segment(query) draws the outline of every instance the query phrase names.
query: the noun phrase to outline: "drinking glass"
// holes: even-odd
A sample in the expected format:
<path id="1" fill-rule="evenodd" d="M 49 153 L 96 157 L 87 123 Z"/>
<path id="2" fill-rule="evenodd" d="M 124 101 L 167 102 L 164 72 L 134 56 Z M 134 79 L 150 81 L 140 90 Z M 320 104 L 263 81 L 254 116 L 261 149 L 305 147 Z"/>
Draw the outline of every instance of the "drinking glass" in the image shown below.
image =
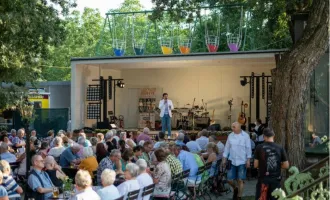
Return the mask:
<path id="1" fill-rule="evenodd" d="M 53 196 L 54 198 L 58 198 L 59 196 L 59 189 L 57 187 L 53 187 Z"/>

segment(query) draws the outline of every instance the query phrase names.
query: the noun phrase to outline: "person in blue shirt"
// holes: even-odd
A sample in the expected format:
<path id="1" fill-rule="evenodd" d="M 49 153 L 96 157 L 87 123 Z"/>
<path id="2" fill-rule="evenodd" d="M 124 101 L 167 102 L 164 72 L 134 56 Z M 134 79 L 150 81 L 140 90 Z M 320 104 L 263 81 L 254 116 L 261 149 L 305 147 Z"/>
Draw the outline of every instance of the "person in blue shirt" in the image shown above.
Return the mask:
<path id="1" fill-rule="evenodd" d="M 170 148 L 172 152 L 180 161 L 184 170 L 186 170 L 190 169 L 190 173 L 188 179 L 188 185 L 194 185 L 196 181 L 197 183 L 200 182 L 201 178 L 202 177 L 197 177 L 198 168 L 198 164 L 195 158 L 194 154 L 184 150 L 182 150 L 182 146 L 178 145 L 174 146 L 176 147 L 170 147 Z"/>
<path id="2" fill-rule="evenodd" d="M 5 188 L 1 185 L 0 186 L 0 200 L 8 200 L 8 194 Z M 2 184 L 3 180 L 3 175 L 1 171 L 0 172 L 0 184 Z"/>
<path id="3" fill-rule="evenodd" d="M 31 171 L 31 173 L 28 178 L 28 184 L 30 188 L 34 191 L 34 195 L 38 196 L 43 195 L 44 199 L 48 199 L 52 196 L 53 188 L 54 187 L 52 182 L 50 178 L 47 173 L 43 171 L 44 166 L 45 167 L 43 158 L 39 155 L 34 155 L 31 161 L 33 168 Z"/>
<path id="4" fill-rule="evenodd" d="M 65 150 L 63 152 L 60 156 L 60 160 L 59 163 L 61 167 L 70 167 L 71 163 L 75 164 L 79 164 L 80 160 L 77 158 L 79 158 L 77 154 L 80 150 L 80 146 L 78 144 L 74 144 L 72 147 L 68 148 Z"/>
<path id="5" fill-rule="evenodd" d="M 9 149 L 7 144 L 3 142 L 2 144 L 1 142 L 0 149 L 0 154 L 1 152 L 0 156 L 1 160 L 5 160 L 10 163 L 16 162 L 17 158 L 16 160 L 16 156 L 8 151 Z"/>

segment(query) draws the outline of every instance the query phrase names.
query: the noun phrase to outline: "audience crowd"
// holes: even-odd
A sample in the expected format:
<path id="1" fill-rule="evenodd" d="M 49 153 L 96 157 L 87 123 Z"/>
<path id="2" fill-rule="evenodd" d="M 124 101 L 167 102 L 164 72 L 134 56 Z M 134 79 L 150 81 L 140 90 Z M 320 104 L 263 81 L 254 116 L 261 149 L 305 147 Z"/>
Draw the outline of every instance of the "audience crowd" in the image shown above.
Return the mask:
<path id="1" fill-rule="evenodd" d="M 33 130 L 29 141 L 25 140 L 25 129 L 13 130 L 9 133 L 5 132 L 1 133 L 0 155 L 1 159 L 0 164 L 0 199 L 19 199 L 24 190 L 16 183 L 21 180 L 26 180 L 29 189 L 23 193 L 35 199 L 47 199 L 53 195 L 54 188 L 59 188 L 61 192 L 63 184 L 68 178 L 72 178 L 74 182 L 73 194 L 71 199 L 80 199 L 107 200 L 116 199 L 123 196 L 125 200 L 129 192 L 140 190 L 138 199 L 149 200 L 151 195 L 142 197 L 143 188 L 154 184 L 153 198 L 169 198 L 171 194 L 171 182 L 174 177 L 186 170 L 190 170 L 187 179 L 187 187 L 194 187 L 202 181 L 202 176 L 198 171 L 199 167 L 207 164 L 211 166 L 207 172 L 209 177 L 215 177 L 219 172 L 217 164 L 222 163 L 222 167 L 228 168 L 228 181 L 234 192 L 234 199 L 241 199 L 243 189 L 243 181 L 246 177 L 246 169 L 250 167 L 250 160 L 252 156 L 252 141 L 249 135 L 241 129 L 241 124 L 233 123 L 232 128 L 233 132 L 228 136 L 227 143 L 223 144 L 215 135 L 209 135 L 209 131 L 203 130 L 196 135 L 187 136 L 184 131 L 178 131 L 173 138 L 165 138 L 165 133 L 160 131 L 156 138 L 151 137 L 149 128 L 144 128 L 140 135 L 114 129 L 109 131 L 105 134 L 99 133 L 94 137 L 87 138 L 83 130 L 75 134 L 61 130 L 55 135 L 54 131 L 49 131 L 46 138 L 37 138 L 37 133 Z M 220 193 L 216 180 L 212 188 L 212 192 Z M 27 159 L 31 165 L 30 170 L 27 175 L 26 165 Z M 30 154 L 28 159 L 25 147 L 29 144 Z M 286 161 L 285 153 L 282 152 L 283 156 L 282 162 Z M 15 169 L 10 168 L 15 165 Z"/>

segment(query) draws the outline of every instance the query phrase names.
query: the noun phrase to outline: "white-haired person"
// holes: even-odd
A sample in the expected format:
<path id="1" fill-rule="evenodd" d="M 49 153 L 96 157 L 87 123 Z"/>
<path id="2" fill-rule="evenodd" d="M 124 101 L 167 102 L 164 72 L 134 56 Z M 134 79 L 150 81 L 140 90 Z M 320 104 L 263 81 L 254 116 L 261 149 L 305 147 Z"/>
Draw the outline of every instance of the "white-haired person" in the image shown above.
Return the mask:
<path id="1" fill-rule="evenodd" d="M 92 145 L 91 147 L 93 151 L 94 156 L 96 153 L 96 146 L 98 142 L 98 139 L 96 137 L 92 137 L 91 136 L 90 141 Z"/>
<path id="2" fill-rule="evenodd" d="M 147 171 L 148 166 L 146 161 L 143 159 L 138 159 L 136 163 L 139 167 L 139 176 L 138 174 L 137 179 L 140 185 L 141 191 L 140 189 L 139 199 L 142 199 L 142 196 L 143 188 L 152 184 L 153 184 L 153 180 L 152 178 Z M 150 195 L 143 197 L 143 200 L 148 200 L 150 199 Z"/>
<path id="3" fill-rule="evenodd" d="M 84 147 L 91 147 L 92 146 L 91 143 L 87 138 L 85 133 L 84 132 L 80 132 L 79 135 L 79 137 L 83 137 L 85 139 L 85 143 Z"/>
<path id="4" fill-rule="evenodd" d="M 108 169 L 104 169 L 101 175 L 101 181 L 103 188 L 98 190 L 97 193 L 100 196 L 101 200 L 114 200 L 120 197 L 122 197 L 121 196 L 118 190 L 113 184 L 116 178 L 116 173 L 114 170 Z"/>
<path id="5" fill-rule="evenodd" d="M 113 137 L 114 135 L 112 130 L 108 131 L 105 135 L 105 146 L 108 152 L 110 153 L 112 150 L 117 149 L 117 144 L 118 144 L 116 140 Z"/>
<path id="6" fill-rule="evenodd" d="M 22 188 L 18 185 L 11 175 L 11 168 L 9 164 L 6 160 L 1 160 L 0 163 L 0 169 L 3 175 L 3 179 L 2 184 L 5 188 L 8 194 L 8 198 L 11 200 L 20 200 L 20 194 L 24 193 L 23 192 Z"/>
<path id="7" fill-rule="evenodd" d="M 0 186 L 0 200 L 9 200 L 7 191 L 6 190 L 1 184 Z M 0 184 L 3 183 L 3 175 L 1 171 L 0 172 Z"/>
<path id="8" fill-rule="evenodd" d="M 88 171 L 84 170 L 79 170 L 75 176 L 75 187 L 77 191 L 75 195 L 71 200 L 81 200 L 85 199 L 92 200 L 101 200 L 100 196 L 92 189 L 92 179 Z"/>
<path id="9" fill-rule="evenodd" d="M 63 145 L 63 141 L 61 137 L 60 136 L 56 136 L 58 137 L 55 137 L 53 141 L 54 145 L 54 147 L 49 150 L 48 155 L 52 156 L 56 159 L 59 159 L 60 156 L 66 148 Z"/>
<path id="10" fill-rule="evenodd" d="M 136 143 L 132 140 L 133 139 L 127 138 L 127 133 L 125 132 L 121 132 L 120 135 L 120 139 L 125 141 L 126 143 L 126 148 L 130 148 L 133 149 L 136 145 Z"/>
<path id="11" fill-rule="evenodd" d="M 51 180 L 53 184 L 57 187 L 62 187 L 63 184 L 62 179 L 66 176 L 64 172 L 61 169 L 61 168 L 56 162 L 53 156 L 47 156 L 44 161 L 45 163 L 45 172 L 47 173 Z"/>
<path id="12" fill-rule="evenodd" d="M 98 163 L 95 156 L 93 155 L 93 151 L 91 147 L 84 147 L 83 150 L 83 156 L 80 165 L 79 164 L 79 169 L 87 170 L 90 174 L 92 178 L 93 176 L 93 171 L 97 171 L 98 165 Z"/>
<path id="13" fill-rule="evenodd" d="M 125 195 L 124 200 L 128 199 L 127 198 L 127 194 L 130 192 L 141 189 L 140 188 L 140 185 L 136 178 L 137 178 L 139 172 L 139 168 L 136 164 L 132 163 L 130 163 L 126 165 L 126 169 L 124 173 L 124 176 L 126 181 L 120 184 L 117 188 L 118 189 L 121 196 Z"/>
<path id="14" fill-rule="evenodd" d="M 137 140 L 138 143 L 143 140 L 146 141 L 152 141 L 151 137 L 149 135 L 150 129 L 147 127 L 146 126 L 143 130 L 143 132 L 138 135 Z"/>

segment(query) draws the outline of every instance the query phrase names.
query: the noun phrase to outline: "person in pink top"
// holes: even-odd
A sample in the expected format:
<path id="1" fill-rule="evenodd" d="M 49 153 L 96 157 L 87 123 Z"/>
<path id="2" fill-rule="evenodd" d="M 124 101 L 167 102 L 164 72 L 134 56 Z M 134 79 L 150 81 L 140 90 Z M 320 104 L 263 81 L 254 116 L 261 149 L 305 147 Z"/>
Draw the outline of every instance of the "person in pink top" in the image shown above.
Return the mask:
<path id="1" fill-rule="evenodd" d="M 148 135 L 150 131 L 149 128 L 145 127 L 147 128 L 144 128 L 142 134 L 141 132 L 137 138 L 137 141 L 138 143 L 143 140 L 144 141 L 151 141 L 152 143 L 152 140 L 150 136 Z"/>

